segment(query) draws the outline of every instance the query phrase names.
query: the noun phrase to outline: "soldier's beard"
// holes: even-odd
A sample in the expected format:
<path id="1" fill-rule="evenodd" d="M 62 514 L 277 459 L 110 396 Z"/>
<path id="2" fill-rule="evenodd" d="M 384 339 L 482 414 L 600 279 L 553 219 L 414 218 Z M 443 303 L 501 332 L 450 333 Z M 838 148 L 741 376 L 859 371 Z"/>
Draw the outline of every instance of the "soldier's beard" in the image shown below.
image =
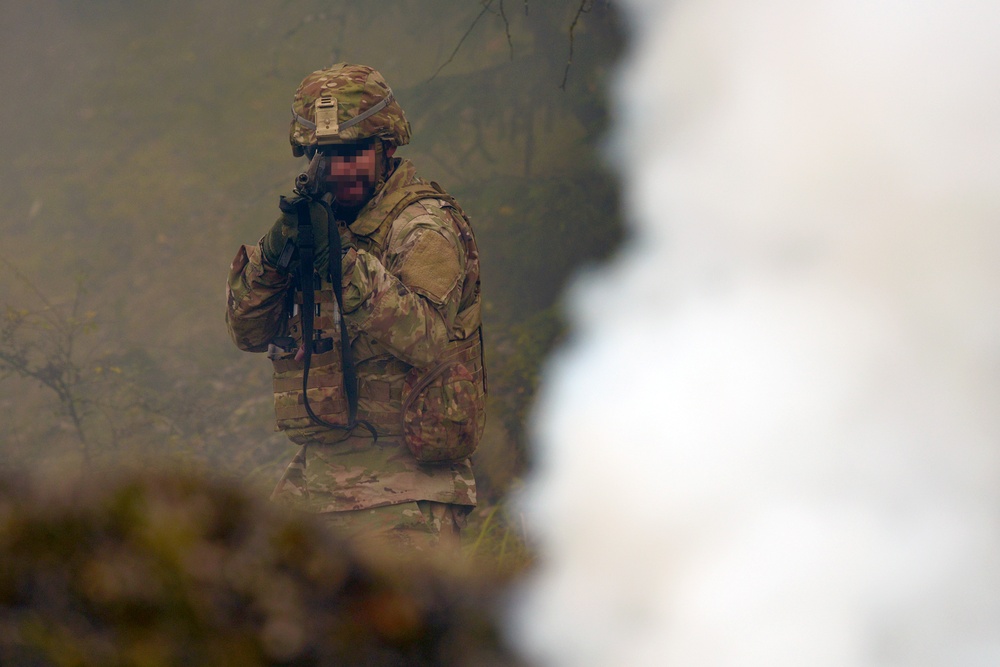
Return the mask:
<path id="1" fill-rule="evenodd" d="M 359 175 L 356 179 L 349 181 L 339 181 L 328 184 L 329 190 L 334 196 L 334 203 L 338 208 L 357 211 L 370 200 L 374 192 L 374 183 L 366 175 Z"/>
<path id="2" fill-rule="evenodd" d="M 385 174 L 386 167 L 380 155 L 376 154 L 376 163 L 374 168 L 369 170 L 358 170 L 350 174 L 343 174 L 333 177 L 324 169 L 327 175 L 323 182 L 323 188 L 334 196 L 334 206 L 339 210 L 349 213 L 358 211 L 371 199 L 377 188 L 380 174 Z"/>

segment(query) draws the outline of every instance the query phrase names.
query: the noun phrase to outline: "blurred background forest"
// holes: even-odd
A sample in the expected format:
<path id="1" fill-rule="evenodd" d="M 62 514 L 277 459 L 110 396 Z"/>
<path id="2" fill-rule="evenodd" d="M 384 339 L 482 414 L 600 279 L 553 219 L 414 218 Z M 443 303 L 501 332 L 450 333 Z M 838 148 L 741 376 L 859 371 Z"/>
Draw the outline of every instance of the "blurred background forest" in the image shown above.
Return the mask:
<path id="1" fill-rule="evenodd" d="M 264 356 L 239 352 L 228 339 L 223 320 L 224 280 L 239 244 L 255 242 L 274 220 L 279 193 L 287 191 L 304 163 L 291 157 L 287 140 L 290 98 L 302 76 L 340 60 L 371 64 L 385 75 L 413 125 L 414 141 L 399 153 L 459 198 L 474 223 L 483 257 L 486 335 L 491 395 L 489 427 L 475 462 L 487 505 L 497 501 L 531 463 L 523 426 L 546 354 L 564 334 L 558 308 L 560 291 L 574 271 L 611 253 L 621 237 L 616 185 L 597 154 L 607 122 L 606 89 L 623 42 L 618 19 L 602 0 L 383 0 L 378 3 L 312 0 L 145 3 L 120 0 L 4 0 L 0 5 L 0 261 L 3 280 L 0 338 L 0 472 L 116 466 L 206 469 L 268 492 L 294 449 L 273 429 L 269 364 Z"/>

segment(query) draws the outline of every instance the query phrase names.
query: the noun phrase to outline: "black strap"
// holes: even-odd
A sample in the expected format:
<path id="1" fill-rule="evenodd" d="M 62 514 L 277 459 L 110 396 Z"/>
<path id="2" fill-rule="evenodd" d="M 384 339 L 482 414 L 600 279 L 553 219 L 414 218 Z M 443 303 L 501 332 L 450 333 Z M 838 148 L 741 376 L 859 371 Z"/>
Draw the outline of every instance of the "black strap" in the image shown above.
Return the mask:
<path id="1" fill-rule="evenodd" d="M 314 423 L 328 428 L 345 431 L 345 439 L 357 425 L 364 426 L 377 440 L 377 432 L 369 422 L 356 420 L 359 395 L 356 367 L 354 363 L 345 321 L 343 316 L 342 293 L 342 274 L 341 259 L 343 251 L 331 209 L 323 200 L 319 201 L 326 208 L 328 223 L 328 266 L 340 316 L 342 368 L 345 394 L 347 398 L 349 413 L 347 426 L 328 422 L 317 416 L 311 408 L 308 396 L 308 378 L 313 350 L 315 302 L 314 286 L 315 260 L 315 242 L 309 206 L 310 200 L 302 196 L 294 201 L 298 222 L 299 280 L 303 298 L 301 316 L 303 346 L 304 350 L 303 399 L 307 414 Z"/>
<path id="2" fill-rule="evenodd" d="M 332 209 L 326 200 L 320 199 L 319 203 L 324 207 L 327 216 L 328 226 L 328 273 L 334 293 L 339 315 L 340 327 L 342 367 L 346 397 L 348 402 L 350 426 L 360 425 L 366 428 L 377 441 L 378 435 L 374 427 L 365 420 L 357 420 L 357 411 L 359 399 L 359 384 L 348 332 L 344 316 L 342 259 L 344 254 L 344 249 Z"/>

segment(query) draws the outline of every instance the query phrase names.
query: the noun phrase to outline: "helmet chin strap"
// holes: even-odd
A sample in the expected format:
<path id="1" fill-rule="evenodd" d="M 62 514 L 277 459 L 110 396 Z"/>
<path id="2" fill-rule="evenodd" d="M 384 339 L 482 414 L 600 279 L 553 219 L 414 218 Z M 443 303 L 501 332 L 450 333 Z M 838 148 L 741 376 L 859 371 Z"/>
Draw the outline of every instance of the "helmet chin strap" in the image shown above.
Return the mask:
<path id="1" fill-rule="evenodd" d="M 379 191 L 385 184 L 389 168 L 388 157 L 386 154 L 384 142 L 377 138 L 374 143 L 376 171 L 376 180 L 373 195 Z"/>

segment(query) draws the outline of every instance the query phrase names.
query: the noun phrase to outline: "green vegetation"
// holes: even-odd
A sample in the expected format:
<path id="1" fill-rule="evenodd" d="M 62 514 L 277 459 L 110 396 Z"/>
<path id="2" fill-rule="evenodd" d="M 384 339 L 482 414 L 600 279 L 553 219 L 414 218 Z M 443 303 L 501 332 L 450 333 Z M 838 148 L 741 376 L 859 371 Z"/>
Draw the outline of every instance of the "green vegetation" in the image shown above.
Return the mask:
<path id="1" fill-rule="evenodd" d="M 595 153 L 606 125 L 605 92 L 621 42 L 615 17 L 605 3 L 568 0 L 547 3 L 400 0 L 370 4 L 320 1 L 130 3 L 119 0 L 42 0 L 29 6 L 7 3 L 0 29 L 0 153 L 0 219 L 5 265 L 0 350 L 0 400 L 6 426 L 0 434 L 0 472 L 53 467 L 64 474 L 81 466 L 188 467 L 240 479 L 266 495 L 294 448 L 272 429 L 269 366 L 262 356 L 239 353 L 228 339 L 223 322 L 223 279 L 240 243 L 254 243 L 275 217 L 278 194 L 288 189 L 302 164 L 289 156 L 286 134 L 291 93 L 300 79 L 315 68 L 343 59 L 372 64 L 386 75 L 413 124 L 414 142 L 399 152 L 457 196 L 473 220 L 482 253 L 491 407 L 486 439 L 475 460 L 484 502 L 470 523 L 468 550 L 525 562 L 523 530 L 494 507 L 526 470 L 531 457 L 523 426 L 539 381 L 540 364 L 565 333 L 558 298 L 572 272 L 611 253 L 621 237 L 616 188 Z M 573 59 L 567 74 L 572 25 Z"/>

